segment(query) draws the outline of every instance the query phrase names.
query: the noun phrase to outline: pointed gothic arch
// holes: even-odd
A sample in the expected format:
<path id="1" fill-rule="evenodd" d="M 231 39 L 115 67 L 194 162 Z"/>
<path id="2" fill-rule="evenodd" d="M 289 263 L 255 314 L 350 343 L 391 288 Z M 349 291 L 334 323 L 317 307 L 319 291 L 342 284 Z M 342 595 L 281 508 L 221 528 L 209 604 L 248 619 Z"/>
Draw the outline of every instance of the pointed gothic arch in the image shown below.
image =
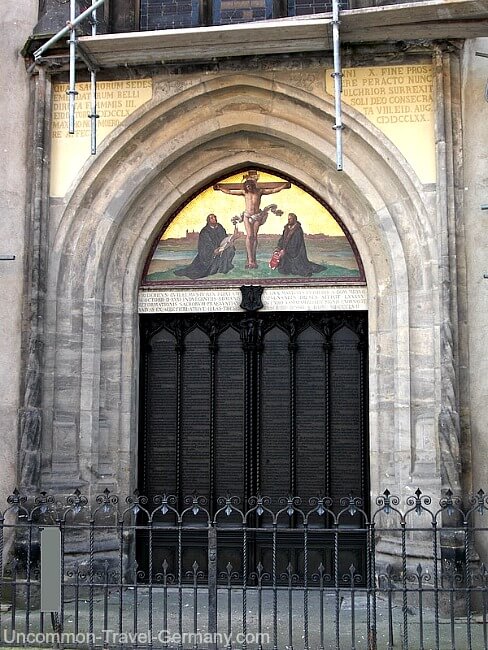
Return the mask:
<path id="1" fill-rule="evenodd" d="M 106 140 L 97 159 L 86 166 L 59 212 L 59 222 L 49 259 L 46 330 L 52 344 L 47 353 L 43 400 L 45 413 L 43 439 L 46 462 L 43 483 L 48 485 L 52 462 L 60 475 L 98 484 L 135 485 L 134 452 L 137 447 L 138 288 L 143 266 L 157 232 L 181 203 L 215 177 L 249 165 L 262 166 L 292 177 L 334 208 L 353 237 L 364 264 L 368 286 L 370 358 L 370 440 L 373 493 L 384 483 L 385 466 L 392 472 L 392 482 L 403 481 L 415 468 L 415 416 L 411 408 L 412 369 L 409 354 L 409 339 L 416 327 L 432 343 L 435 339 L 435 323 L 416 311 L 419 300 L 436 311 L 433 298 L 435 252 L 428 224 L 432 216 L 431 200 L 397 150 L 352 109 L 346 109 L 345 174 L 334 172 L 333 106 L 329 99 L 254 75 L 238 75 L 206 81 L 166 96 L 158 94 Z M 438 370 L 434 369 L 424 397 L 433 403 Z"/>

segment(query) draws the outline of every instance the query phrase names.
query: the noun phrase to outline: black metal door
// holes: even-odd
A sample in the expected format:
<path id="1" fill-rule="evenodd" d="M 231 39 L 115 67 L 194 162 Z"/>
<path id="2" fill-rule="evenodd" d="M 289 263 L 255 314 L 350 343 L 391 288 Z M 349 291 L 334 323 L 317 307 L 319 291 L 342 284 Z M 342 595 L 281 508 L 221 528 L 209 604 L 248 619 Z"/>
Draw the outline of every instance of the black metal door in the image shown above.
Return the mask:
<path id="1" fill-rule="evenodd" d="M 195 494 L 206 497 L 211 516 L 218 508 L 217 498 L 231 493 L 245 503 L 252 495 L 263 494 L 275 502 L 289 495 L 300 496 L 305 505 L 310 498 L 327 495 L 334 499 L 335 511 L 340 510 L 340 499 L 351 494 L 364 499 L 368 495 L 367 316 L 365 312 L 304 313 L 247 313 L 188 315 L 154 315 L 141 317 L 142 356 L 139 489 L 151 499 L 164 493 L 176 496 L 178 508 L 183 509 L 185 496 Z M 196 531 L 185 537 L 182 560 L 186 571 L 196 559 L 201 567 L 206 567 L 205 533 L 202 529 L 202 540 Z M 167 533 L 160 542 L 154 537 L 154 565 L 174 561 L 176 551 Z M 288 535 L 288 547 L 278 558 L 279 569 L 285 571 L 288 562 L 300 567 L 300 532 L 294 545 L 293 534 Z M 240 564 L 239 538 L 233 541 L 230 533 L 218 560 L 222 571 L 229 559 L 238 571 Z M 362 567 L 362 542 L 352 534 L 349 547 L 342 549 L 344 568 L 353 561 L 357 569 Z M 253 559 L 268 565 L 272 551 L 266 537 L 257 535 L 249 551 Z M 313 566 L 329 563 L 327 534 L 321 539 L 316 537 Z M 139 539 L 139 563 L 146 564 L 147 541 Z M 300 526 L 291 519 L 287 526 Z"/>

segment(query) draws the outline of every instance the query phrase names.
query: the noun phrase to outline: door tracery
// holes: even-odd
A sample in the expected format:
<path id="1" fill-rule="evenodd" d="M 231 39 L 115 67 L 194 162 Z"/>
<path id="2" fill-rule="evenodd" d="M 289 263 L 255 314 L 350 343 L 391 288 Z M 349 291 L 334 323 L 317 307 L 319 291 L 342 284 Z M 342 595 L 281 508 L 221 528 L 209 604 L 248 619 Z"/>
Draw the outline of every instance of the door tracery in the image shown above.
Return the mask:
<path id="1" fill-rule="evenodd" d="M 159 494 L 175 494 L 181 507 L 185 496 L 194 493 L 206 497 L 211 515 L 218 509 L 217 498 L 230 494 L 246 503 L 250 496 L 262 494 L 277 502 L 280 497 L 300 496 L 305 504 L 311 498 L 327 495 L 334 500 L 336 512 L 340 509 L 340 499 L 351 494 L 364 498 L 368 494 L 367 403 L 367 314 L 363 312 L 247 313 L 171 315 L 157 314 L 141 318 L 142 372 L 140 489 L 152 499 Z M 265 561 L 268 551 L 265 542 L 256 541 L 252 552 Z M 227 558 L 232 557 L 232 540 L 228 540 Z M 290 554 L 298 552 L 290 536 Z M 172 554 L 165 541 L 162 555 Z M 280 564 L 286 568 L 288 556 L 280 559 Z M 238 567 L 240 559 L 233 557 L 233 565 Z M 199 562 L 205 566 L 204 552 Z"/>

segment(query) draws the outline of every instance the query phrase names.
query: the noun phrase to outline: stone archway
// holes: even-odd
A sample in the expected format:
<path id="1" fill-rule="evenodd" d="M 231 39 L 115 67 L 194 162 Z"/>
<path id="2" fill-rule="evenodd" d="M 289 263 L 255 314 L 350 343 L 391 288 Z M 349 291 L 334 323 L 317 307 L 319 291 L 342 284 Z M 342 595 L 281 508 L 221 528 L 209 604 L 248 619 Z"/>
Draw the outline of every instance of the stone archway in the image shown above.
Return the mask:
<path id="1" fill-rule="evenodd" d="M 97 490 L 106 486 L 124 490 L 135 483 L 134 454 L 137 444 L 137 380 L 138 346 L 137 292 L 143 265 L 155 234 L 180 203 L 215 176 L 248 165 L 264 166 L 296 179 L 334 208 L 352 235 L 364 263 L 369 291 L 371 484 L 373 495 L 386 486 L 405 485 L 413 473 L 421 477 L 427 490 L 437 491 L 439 486 L 435 440 L 436 392 L 439 379 L 438 334 L 432 314 L 437 312 L 434 292 L 436 251 L 430 226 L 432 219 L 432 198 L 421 186 L 398 152 L 350 108 L 346 114 L 345 173 L 339 174 L 333 168 L 334 150 L 331 103 L 312 93 L 253 75 L 230 75 L 224 79 L 212 79 L 145 106 L 107 140 L 97 159 L 84 171 L 61 213 L 49 260 L 46 330 L 49 339 L 44 386 L 43 485 L 48 488 L 51 474 L 57 485 L 84 481 Z M 424 357 L 420 363 L 411 358 L 411 343 L 417 348 L 421 339 Z"/>

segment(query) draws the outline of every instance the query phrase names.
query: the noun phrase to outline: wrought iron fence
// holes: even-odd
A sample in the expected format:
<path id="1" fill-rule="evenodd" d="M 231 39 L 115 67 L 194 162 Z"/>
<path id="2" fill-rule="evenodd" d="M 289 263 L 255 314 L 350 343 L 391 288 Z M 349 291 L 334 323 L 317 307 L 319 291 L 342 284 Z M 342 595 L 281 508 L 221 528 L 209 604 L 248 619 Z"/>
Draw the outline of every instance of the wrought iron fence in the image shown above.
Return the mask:
<path id="1" fill-rule="evenodd" d="M 259 495 L 242 504 L 231 495 L 218 500 L 218 509 L 211 515 L 205 497 L 192 495 L 179 505 L 175 497 L 160 495 L 151 503 L 137 492 L 123 500 L 107 490 L 92 500 L 78 491 L 62 499 L 43 493 L 30 500 L 15 490 L 0 518 L 1 634 L 0 646 L 193 648 L 354 649 L 488 648 L 487 614 L 488 572 L 477 554 L 477 546 L 488 529 L 482 521 L 488 509 L 488 499 L 481 490 L 465 506 L 448 491 L 436 506 L 419 490 L 402 503 L 386 489 L 371 511 L 352 495 L 335 504 L 328 498 L 314 498 L 305 504 L 291 495 L 276 502 Z M 60 532 L 60 611 L 50 612 L 41 604 L 41 532 L 47 528 Z"/>

